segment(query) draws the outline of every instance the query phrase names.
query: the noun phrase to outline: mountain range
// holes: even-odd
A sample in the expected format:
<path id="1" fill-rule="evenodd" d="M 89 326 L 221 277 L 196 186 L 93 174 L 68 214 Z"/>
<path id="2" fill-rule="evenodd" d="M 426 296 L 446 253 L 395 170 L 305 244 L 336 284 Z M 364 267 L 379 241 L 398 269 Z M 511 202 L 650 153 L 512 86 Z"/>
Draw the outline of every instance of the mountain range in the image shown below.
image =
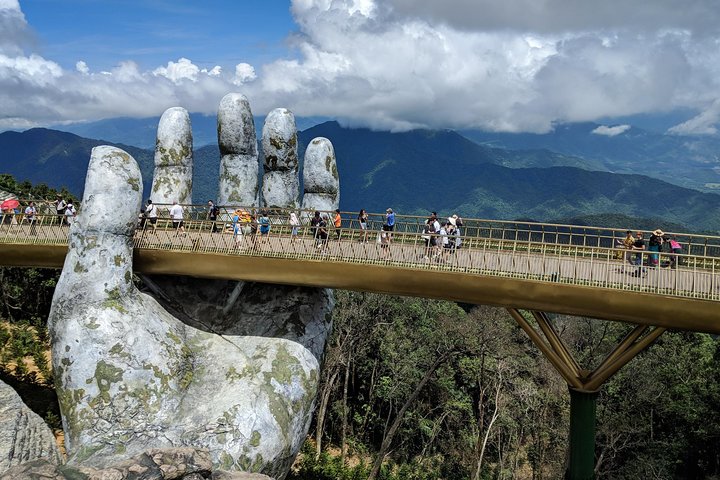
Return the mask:
<path id="1" fill-rule="evenodd" d="M 586 215 L 623 214 L 629 220 L 651 217 L 662 228 L 662 222 L 672 222 L 695 230 L 720 231 L 720 195 L 702 192 L 635 173 L 614 173 L 610 167 L 617 161 L 610 155 L 587 158 L 580 149 L 560 148 L 563 133 L 557 132 L 555 143 L 525 142 L 530 148 L 520 149 L 523 144 L 515 135 L 499 136 L 501 140 L 489 140 L 468 132 L 459 133 L 451 130 L 418 130 L 401 133 L 378 132 L 367 129 L 346 128 L 330 120 L 299 132 L 300 159 L 310 139 L 320 136 L 331 139 L 336 152 L 341 182 L 341 209 L 353 211 L 363 208 L 377 212 L 392 207 L 396 212 L 425 215 L 431 210 L 449 214 L 453 212 L 469 217 L 504 219 L 524 218 L 545 221 L 572 219 L 578 223 Z M 32 129 L 21 133 L 5 132 L 0 134 L 0 173 L 10 173 L 20 180 L 43 182 L 55 187 L 65 186 L 74 193 L 81 194 L 90 151 L 93 146 L 110 143 L 49 129 Z M 216 196 L 220 157 L 217 145 L 210 144 L 195 149 L 194 201 L 201 202 Z M 127 151 L 137 159 L 143 173 L 145 191 L 149 191 L 154 151 L 118 143 L 111 143 Z M 581 130 L 586 132 L 592 125 L 584 125 Z M 606 147 L 599 138 L 599 146 Z"/>

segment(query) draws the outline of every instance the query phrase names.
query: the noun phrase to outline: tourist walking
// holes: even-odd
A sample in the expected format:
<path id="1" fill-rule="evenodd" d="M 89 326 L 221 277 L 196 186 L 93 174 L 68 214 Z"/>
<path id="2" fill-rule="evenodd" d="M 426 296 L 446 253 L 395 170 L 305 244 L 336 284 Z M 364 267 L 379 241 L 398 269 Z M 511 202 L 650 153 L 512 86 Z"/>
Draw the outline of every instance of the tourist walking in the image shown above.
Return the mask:
<path id="1" fill-rule="evenodd" d="M 341 230 L 342 220 L 341 216 L 340 211 L 339 209 L 336 209 L 333 223 L 336 236 L 336 240 L 340 241 L 341 234 Z"/>
<path id="2" fill-rule="evenodd" d="M 648 250 L 652 252 L 660 252 L 664 241 L 663 239 L 664 233 L 661 229 L 657 229 L 653 231 L 648 242 L 649 246 Z M 659 264 L 659 253 L 651 253 L 650 256 L 650 264 L 656 268 Z"/>
<path id="3" fill-rule="evenodd" d="M 636 254 L 635 263 L 639 268 L 631 276 L 636 276 L 647 275 L 643 268 L 643 252 L 646 248 L 642 232 L 637 232 L 635 240 L 632 249 L 637 252 Z"/>
<path id="4" fill-rule="evenodd" d="M 364 209 L 360 209 L 358 216 L 358 221 L 361 229 L 360 240 L 361 243 L 368 243 L 368 214 Z"/>
<path id="5" fill-rule="evenodd" d="M 392 239 L 392 232 L 394 231 L 395 223 L 395 215 L 392 209 L 388 208 L 386 211 L 386 217 L 385 222 L 383 226 L 383 231 L 388 232 L 387 239 L 388 244 Z"/>
<path id="6" fill-rule="evenodd" d="M 261 243 L 267 242 L 269 236 L 270 228 L 270 220 L 268 216 L 268 212 L 262 209 L 260 218 L 258 222 L 259 223 L 259 227 L 261 238 Z"/>
<path id="7" fill-rule="evenodd" d="M 295 242 L 298 236 L 298 234 L 300 223 L 298 218 L 295 212 L 291 212 L 290 215 L 289 219 L 289 223 L 291 227 L 291 242 Z"/>
<path id="8" fill-rule="evenodd" d="M 170 209 L 170 215 L 172 222 L 173 228 L 176 232 L 175 236 L 181 235 L 186 237 L 186 233 L 184 227 L 184 213 L 183 206 L 179 205 L 177 201 L 173 201 L 173 205 Z"/>
<path id="9" fill-rule="evenodd" d="M 153 203 L 151 199 L 147 199 L 147 205 L 145 209 L 145 215 L 147 219 L 152 227 L 154 232 L 156 231 L 157 217 L 158 219 L 157 211 L 157 207 Z"/>
<path id="10" fill-rule="evenodd" d="M 232 220 L 233 237 L 235 249 L 238 247 L 243 235 L 241 222 L 242 218 L 241 210 L 236 210 L 233 215 Z"/>
<path id="11" fill-rule="evenodd" d="M 212 200 L 208 200 L 208 208 L 206 218 L 211 222 L 211 233 L 215 233 L 220 230 L 217 227 L 217 218 L 220 212 L 220 208 L 216 205 L 214 203 Z"/>

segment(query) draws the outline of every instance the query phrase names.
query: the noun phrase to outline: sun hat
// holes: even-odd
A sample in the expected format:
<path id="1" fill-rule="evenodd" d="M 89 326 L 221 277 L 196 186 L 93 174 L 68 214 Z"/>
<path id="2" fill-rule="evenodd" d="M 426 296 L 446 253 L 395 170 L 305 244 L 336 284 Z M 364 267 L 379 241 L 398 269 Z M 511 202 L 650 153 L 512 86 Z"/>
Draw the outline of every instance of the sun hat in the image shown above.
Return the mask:
<path id="1" fill-rule="evenodd" d="M 448 223 L 453 224 L 451 225 L 456 226 L 456 216 L 452 216 L 447 218 L 448 222 Z"/>
<path id="2" fill-rule="evenodd" d="M 662 230 L 658 229 L 657 228 L 654 232 L 653 230 L 653 235 L 658 236 L 664 236 L 664 232 Z"/>
<path id="3" fill-rule="evenodd" d="M 392 209 L 390 208 L 389 208 L 385 211 L 388 213 L 392 213 Z"/>

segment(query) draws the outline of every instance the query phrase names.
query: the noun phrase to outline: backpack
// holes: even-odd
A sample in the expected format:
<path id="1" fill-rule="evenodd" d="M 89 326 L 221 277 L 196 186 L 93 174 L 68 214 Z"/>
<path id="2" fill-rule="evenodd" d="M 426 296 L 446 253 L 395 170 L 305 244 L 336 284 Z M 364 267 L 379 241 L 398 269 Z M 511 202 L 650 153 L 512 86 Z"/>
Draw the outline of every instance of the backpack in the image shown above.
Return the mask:
<path id="1" fill-rule="evenodd" d="M 220 209 L 217 205 L 213 205 L 211 212 L 211 215 L 217 217 L 220 213 Z"/>

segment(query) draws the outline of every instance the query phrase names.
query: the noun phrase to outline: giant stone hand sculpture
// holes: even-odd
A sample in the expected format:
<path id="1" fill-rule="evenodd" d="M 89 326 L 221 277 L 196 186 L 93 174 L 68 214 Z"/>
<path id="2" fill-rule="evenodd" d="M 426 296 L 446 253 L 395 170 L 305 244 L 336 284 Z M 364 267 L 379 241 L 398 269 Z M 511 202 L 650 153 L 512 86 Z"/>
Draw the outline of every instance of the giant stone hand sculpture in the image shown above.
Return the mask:
<path id="1" fill-rule="evenodd" d="M 319 375 L 318 370 L 329 329 L 333 299 L 330 290 L 166 276 L 146 278 L 156 298 L 137 290 L 132 281 L 133 235 L 142 198 L 142 183 L 135 159 L 113 146 L 93 149 L 87 176 L 81 213 L 70 231 L 70 248 L 55 293 L 49 324 L 52 338 L 52 355 L 70 462 L 96 466 L 155 447 L 190 446 L 209 449 L 215 463 L 221 468 L 261 472 L 281 479 L 285 476 L 309 428 Z M 258 193 L 256 140 L 249 104 L 241 94 L 229 94 L 221 103 L 217 126 L 221 145 L 221 202 L 242 198 L 254 204 Z M 295 123 L 291 113 L 285 110 L 269 115 L 264 128 L 276 159 L 267 162 L 263 190 L 275 206 L 297 206 L 298 191 L 274 195 L 279 189 L 297 188 L 297 159 Z M 305 207 L 337 208 L 338 184 L 334 155 L 328 141 L 322 138 L 306 157 L 306 171 L 326 171 L 325 181 L 306 182 Z M 188 121 L 161 122 L 157 148 L 186 144 L 191 134 Z M 162 183 L 178 190 L 165 192 L 167 198 L 190 191 L 187 181 Z M 182 170 L 193 167 L 184 156 Z M 317 204 L 307 201 L 315 196 L 323 200 Z"/>

